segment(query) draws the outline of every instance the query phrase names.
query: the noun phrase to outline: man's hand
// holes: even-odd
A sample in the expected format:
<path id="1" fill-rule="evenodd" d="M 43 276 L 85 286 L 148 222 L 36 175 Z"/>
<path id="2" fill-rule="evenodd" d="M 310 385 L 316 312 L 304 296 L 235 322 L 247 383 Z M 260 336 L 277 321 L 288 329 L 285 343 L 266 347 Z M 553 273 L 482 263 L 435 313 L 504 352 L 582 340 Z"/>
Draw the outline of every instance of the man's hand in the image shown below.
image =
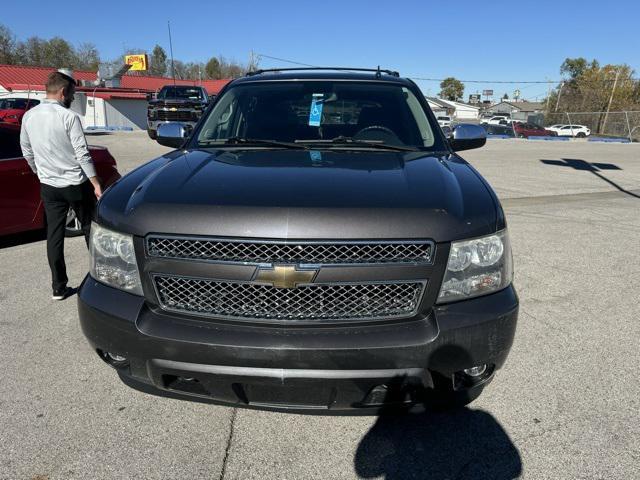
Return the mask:
<path id="1" fill-rule="evenodd" d="M 102 195 L 102 188 L 99 181 L 97 176 L 93 177 L 89 178 L 89 179 L 92 184 L 94 188 L 94 193 L 97 199 L 99 199 Z"/>

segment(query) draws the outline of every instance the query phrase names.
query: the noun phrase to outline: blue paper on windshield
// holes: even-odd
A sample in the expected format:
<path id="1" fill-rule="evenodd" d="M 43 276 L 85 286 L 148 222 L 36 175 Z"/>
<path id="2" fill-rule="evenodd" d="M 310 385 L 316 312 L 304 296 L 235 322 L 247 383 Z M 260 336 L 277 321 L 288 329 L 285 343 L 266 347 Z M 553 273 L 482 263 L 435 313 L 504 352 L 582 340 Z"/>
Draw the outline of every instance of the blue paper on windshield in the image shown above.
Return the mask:
<path id="1" fill-rule="evenodd" d="M 312 94 L 312 101 L 310 109 L 308 125 L 313 126 L 319 127 L 321 120 L 323 105 L 322 100 L 324 95 L 320 93 L 321 94 Z"/>

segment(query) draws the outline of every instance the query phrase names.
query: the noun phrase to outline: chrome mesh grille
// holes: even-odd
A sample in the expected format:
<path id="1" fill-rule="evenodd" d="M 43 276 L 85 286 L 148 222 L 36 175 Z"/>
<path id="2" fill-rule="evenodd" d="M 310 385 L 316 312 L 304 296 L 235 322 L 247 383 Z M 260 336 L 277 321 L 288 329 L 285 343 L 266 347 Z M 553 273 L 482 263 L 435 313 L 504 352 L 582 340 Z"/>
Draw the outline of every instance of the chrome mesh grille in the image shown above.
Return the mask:
<path id="1" fill-rule="evenodd" d="M 268 243 L 186 238 L 150 237 L 147 241 L 147 249 L 149 256 L 155 257 L 233 262 L 263 263 L 315 264 L 389 263 L 432 263 L 433 243 L 427 242 L 334 243 L 281 243 L 273 242 Z"/>
<path id="2" fill-rule="evenodd" d="M 211 280 L 157 275 L 154 279 L 160 303 L 164 309 L 215 317 L 230 317 L 251 319 L 282 320 L 328 320 L 381 319 L 413 316 L 417 311 L 424 285 L 420 283 L 398 283 L 322 284 L 311 284 L 292 289 L 282 289 L 263 284 L 224 282 Z"/>
<path id="3" fill-rule="evenodd" d="M 193 115 L 191 111 L 187 110 L 179 110 L 175 111 L 158 109 L 157 112 L 157 119 L 164 121 L 179 121 L 181 120 L 186 121 L 193 120 Z"/>

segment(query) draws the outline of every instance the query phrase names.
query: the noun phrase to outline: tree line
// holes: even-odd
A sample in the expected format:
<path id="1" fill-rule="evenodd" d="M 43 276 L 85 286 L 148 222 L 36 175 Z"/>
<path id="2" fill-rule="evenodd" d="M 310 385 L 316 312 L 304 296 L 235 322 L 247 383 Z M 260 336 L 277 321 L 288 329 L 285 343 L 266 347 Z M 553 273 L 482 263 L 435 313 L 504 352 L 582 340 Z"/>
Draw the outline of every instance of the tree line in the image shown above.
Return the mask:
<path id="1" fill-rule="evenodd" d="M 171 62 L 166 52 L 161 46 L 156 44 L 150 53 L 144 49 L 138 49 L 128 48 L 121 56 L 114 59 L 102 59 L 95 45 L 88 42 L 75 46 L 58 36 L 49 39 L 45 39 L 35 36 L 30 37 L 25 40 L 19 40 L 8 27 L 0 24 L 0 64 L 38 66 L 58 68 L 71 68 L 77 70 L 97 71 L 100 64 L 104 64 L 113 67 L 117 70 L 124 62 L 124 54 L 147 54 L 149 60 L 148 71 L 135 73 L 144 76 L 171 76 L 175 73 L 176 79 L 213 79 L 236 78 L 245 74 L 250 67 L 221 56 L 212 57 L 206 62 L 184 62 L 178 59 Z"/>
<path id="2" fill-rule="evenodd" d="M 629 65 L 625 64 L 614 65 L 610 64 L 602 65 L 595 59 L 590 61 L 584 58 L 567 58 L 560 67 L 560 72 L 565 80 L 551 92 L 545 101 L 547 113 L 566 112 L 594 112 L 640 110 L 640 80 L 634 78 L 635 73 Z"/>

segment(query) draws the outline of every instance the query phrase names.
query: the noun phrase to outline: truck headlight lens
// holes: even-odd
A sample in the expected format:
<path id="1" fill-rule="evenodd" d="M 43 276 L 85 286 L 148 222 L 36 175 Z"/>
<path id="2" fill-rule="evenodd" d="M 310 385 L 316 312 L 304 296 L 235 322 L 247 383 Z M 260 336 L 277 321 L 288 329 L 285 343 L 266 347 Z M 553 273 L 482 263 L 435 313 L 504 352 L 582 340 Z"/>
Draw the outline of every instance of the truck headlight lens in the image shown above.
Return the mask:
<path id="1" fill-rule="evenodd" d="M 495 292 L 506 287 L 511 283 L 513 275 L 512 256 L 507 230 L 504 230 L 493 235 L 480 238 L 452 243 L 446 271 L 438 298 L 438 303 L 445 303 L 479 296 Z"/>
<path id="2" fill-rule="evenodd" d="M 91 226 L 90 243 L 91 266 L 90 273 L 94 279 L 113 287 L 138 295 L 143 295 L 139 272 L 136 260 L 132 236 L 112 231 L 93 222 Z"/>

